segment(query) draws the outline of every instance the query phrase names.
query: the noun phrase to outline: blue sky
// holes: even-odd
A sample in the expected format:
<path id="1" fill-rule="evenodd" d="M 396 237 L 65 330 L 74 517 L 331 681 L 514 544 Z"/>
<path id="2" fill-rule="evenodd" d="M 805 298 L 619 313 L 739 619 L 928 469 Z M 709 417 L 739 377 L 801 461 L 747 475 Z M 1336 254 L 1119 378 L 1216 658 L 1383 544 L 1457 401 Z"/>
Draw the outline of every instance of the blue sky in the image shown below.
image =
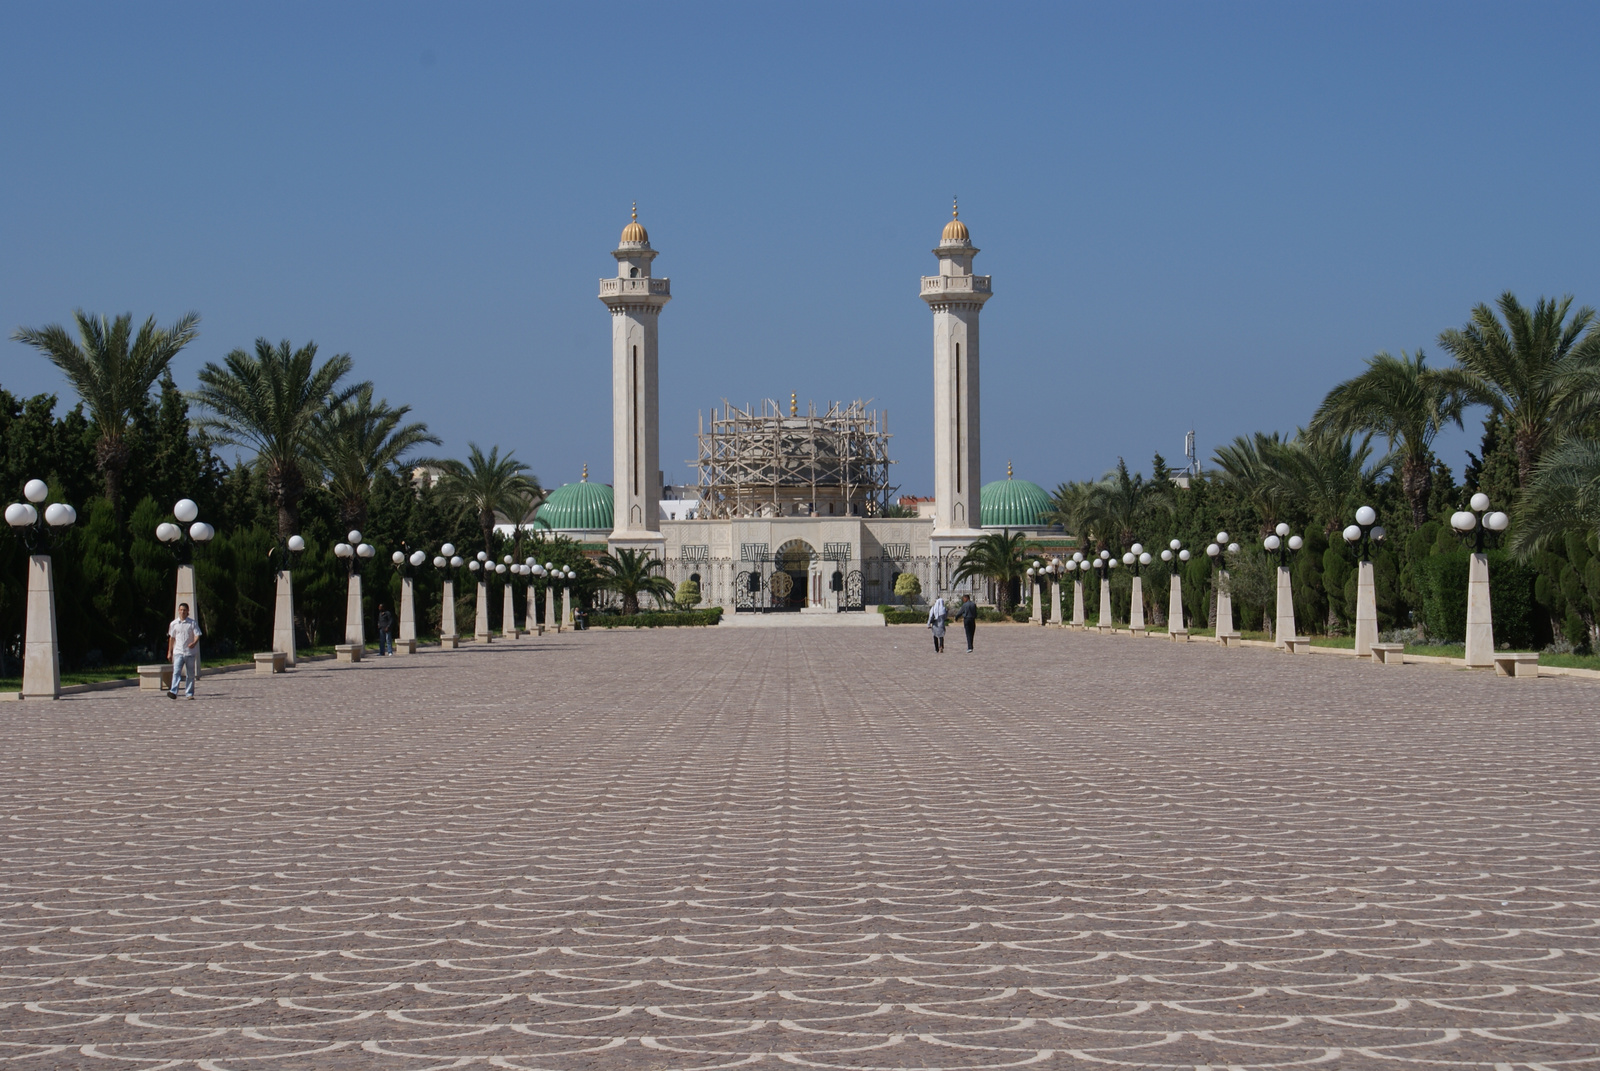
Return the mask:
<path id="1" fill-rule="evenodd" d="M 1325 391 L 1377 350 L 1425 347 L 1503 289 L 1600 304 L 1596 195 L 1599 6 L 1542 4 L 750 5 L 141 4 L 0 6 L 0 327 L 65 321 L 74 307 L 170 319 L 196 308 L 203 334 L 178 362 L 179 379 L 262 335 L 347 353 L 391 402 L 406 402 L 460 454 L 469 440 L 511 448 L 549 485 L 609 473 L 609 320 L 595 293 L 634 198 L 676 297 L 661 319 L 662 458 L 670 480 L 690 479 L 696 415 L 724 399 L 870 397 L 889 411 L 897 478 L 908 494 L 931 486 L 931 323 L 916 286 L 956 193 L 996 293 L 983 314 L 983 463 L 988 480 L 1016 471 L 1044 485 L 1098 475 L 1122 455 L 1143 469 L 1156 449 L 1175 460 L 1192 425 L 1205 453 L 1236 435 L 1303 424 Z M 0 385 L 19 393 L 66 389 L 53 367 L 8 338 L 0 343 Z M 1477 421 L 1439 447 L 1458 473 Z"/>

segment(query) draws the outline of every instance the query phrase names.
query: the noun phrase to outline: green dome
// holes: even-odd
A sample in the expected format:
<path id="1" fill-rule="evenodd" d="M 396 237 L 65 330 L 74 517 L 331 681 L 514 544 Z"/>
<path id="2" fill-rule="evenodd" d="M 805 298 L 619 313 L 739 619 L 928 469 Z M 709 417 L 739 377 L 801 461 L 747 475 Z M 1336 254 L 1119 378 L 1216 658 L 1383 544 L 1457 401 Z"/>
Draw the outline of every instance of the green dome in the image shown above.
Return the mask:
<path id="1" fill-rule="evenodd" d="M 614 495 L 612 486 L 584 481 L 564 485 L 549 493 L 535 515 L 556 530 L 612 530 L 614 526 Z"/>
<path id="2" fill-rule="evenodd" d="M 984 484 L 980 493 L 981 526 L 987 528 L 1005 527 L 1014 528 L 1045 527 L 1048 523 L 1040 515 L 1054 509 L 1051 499 L 1040 486 L 1031 482 L 1009 478 Z"/>

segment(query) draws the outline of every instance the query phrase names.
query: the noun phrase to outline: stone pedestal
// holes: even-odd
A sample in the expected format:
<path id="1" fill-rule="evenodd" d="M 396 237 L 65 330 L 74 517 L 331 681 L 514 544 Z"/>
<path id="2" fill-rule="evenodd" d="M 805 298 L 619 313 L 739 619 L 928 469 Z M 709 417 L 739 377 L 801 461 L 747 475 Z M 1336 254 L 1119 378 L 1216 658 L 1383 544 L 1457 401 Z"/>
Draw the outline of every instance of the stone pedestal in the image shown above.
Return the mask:
<path id="1" fill-rule="evenodd" d="M 1370 561 L 1363 561 L 1358 564 L 1357 606 L 1355 628 L 1355 652 L 1357 657 L 1371 657 L 1371 647 L 1378 642 L 1378 629 L 1375 594 L 1375 584 L 1373 566 Z"/>
<path id="2" fill-rule="evenodd" d="M 409 641 L 413 641 L 411 647 L 414 652 L 416 636 L 416 624 L 414 578 L 404 575 L 401 588 L 398 642 L 395 646 L 397 650 Z"/>
<path id="3" fill-rule="evenodd" d="M 347 645 L 365 645 L 365 637 L 362 588 L 362 579 L 359 573 L 352 573 L 348 579 L 345 641 Z"/>
<path id="4" fill-rule="evenodd" d="M 26 605 L 23 676 L 21 695 L 23 699 L 58 699 L 60 694 L 60 677 L 56 614 L 53 589 L 53 562 L 49 555 L 33 555 L 29 557 Z"/>
<path id="5" fill-rule="evenodd" d="M 458 649 L 460 642 L 459 636 L 454 634 L 442 634 L 441 638 L 441 649 Z"/>
<path id="6" fill-rule="evenodd" d="M 253 654 L 253 658 L 255 673 L 259 675 L 268 675 L 285 672 L 287 668 L 287 656 L 282 652 L 272 651 Z"/>
<path id="7" fill-rule="evenodd" d="M 1141 634 L 1145 628 L 1144 611 L 1142 597 L 1142 577 L 1135 575 L 1132 580 L 1132 590 L 1129 623 L 1130 630 Z"/>
<path id="8" fill-rule="evenodd" d="M 480 580 L 477 585 L 474 622 L 474 639 L 481 642 L 490 642 L 492 638 L 489 627 L 488 602 L 488 586 L 486 582 Z"/>
<path id="9" fill-rule="evenodd" d="M 573 617 L 571 588 L 568 586 L 563 588 L 563 598 L 562 619 L 561 623 L 564 628 L 571 628 L 574 622 Z"/>
<path id="10" fill-rule="evenodd" d="M 190 609 L 190 616 L 204 628 L 196 596 L 195 570 L 193 564 L 180 564 L 177 569 L 175 598 L 172 619 L 177 619 L 177 605 L 187 603 Z"/>
<path id="11" fill-rule="evenodd" d="M 556 617 L 555 608 L 555 598 L 553 585 L 547 585 L 545 591 L 545 620 L 547 627 L 552 628 L 557 632 L 561 631 L 561 621 Z"/>
<path id="12" fill-rule="evenodd" d="M 1487 560 L 1484 554 L 1474 553 L 1470 560 L 1466 612 L 1465 663 L 1472 667 L 1488 667 L 1494 664 L 1495 653 Z"/>
<path id="13" fill-rule="evenodd" d="M 526 589 L 525 625 L 528 633 L 536 635 L 542 632 L 537 620 L 537 598 L 535 586 L 531 582 Z"/>
<path id="14" fill-rule="evenodd" d="M 1061 584 L 1059 577 L 1053 577 L 1051 584 L 1052 594 L 1050 623 L 1055 627 L 1062 627 L 1064 623 L 1062 615 L 1062 607 Z"/>
<path id="15" fill-rule="evenodd" d="M 1296 625 L 1293 606 L 1290 568 L 1280 565 L 1277 570 L 1276 609 L 1274 638 L 1275 646 L 1281 649 L 1285 646 L 1286 641 L 1296 636 Z"/>
<path id="16" fill-rule="evenodd" d="M 455 607 L 455 595 L 453 579 L 447 577 L 443 582 L 441 616 L 441 635 L 454 640 L 458 639 L 458 634 Z M 444 646 L 454 648 L 457 644 L 451 643 Z"/>
<path id="17" fill-rule="evenodd" d="M 292 575 L 290 569 L 277 572 L 272 651 L 284 654 L 286 665 L 292 668 L 296 663 L 296 651 Z"/>
<path id="18" fill-rule="evenodd" d="M 1170 577 L 1169 588 L 1168 631 L 1172 633 L 1186 632 L 1182 597 L 1181 580 L 1175 564 L 1174 570 Z"/>
<path id="19" fill-rule="evenodd" d="M 1230 585 L 1230 577 L 1226 570 L 1222 570 L 1217 573 L 1216 592 L 1216 611 L 1215 632 L 1218 637 L 1234 632 Z"/>
<path id="20" fill-rule="evenodd" d="M 1029 623 L 1035 625 L 1040 625 L 1044 624 L 1043 613 L 1043 600 L 1042 587 L 1037 580 L 1030 582 L 1032 601 L 1032 606 Z"/>
<path id="21" fill-rule="evenodd" d="M 508 579 L 503 585 L 502 630 L 503 636 L 519 637 L 520 633 L 515 624 L 514 595 L 511 584 Z"/>
<path id="22" fill-rule="evenodd" d="M 361 661 L 364 650 L 364 645 L 353 643 L 335 645 L 335 657 L 338 662 L 357 663 Z"/>
<path id="23" fill-rule="evenodd" d="M 1073 615 L 1072 624 L 1078 628 L 1084 628 L 1086 624 L 1084 589 L 1083 577 L 1079 574 L 1074 577 Z"/>

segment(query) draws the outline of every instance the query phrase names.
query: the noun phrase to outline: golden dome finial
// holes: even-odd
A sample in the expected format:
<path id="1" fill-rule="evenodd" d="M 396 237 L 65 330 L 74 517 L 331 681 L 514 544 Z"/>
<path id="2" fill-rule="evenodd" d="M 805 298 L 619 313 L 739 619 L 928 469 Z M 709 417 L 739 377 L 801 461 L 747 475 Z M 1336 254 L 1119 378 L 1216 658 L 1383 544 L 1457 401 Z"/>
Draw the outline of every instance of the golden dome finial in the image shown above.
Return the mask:
<path id="1" fill-rule="evenodd" d="M 581 482 L 587 482 L 588 474 L 587 463 L 584 461 L 582 468 Z"/>
<path id="2" fill-rule="evenodd" d="M 648 243 L 648 236 L 646 230 L 637 220 L 637 204 L 635 200 L 632 204 L 630 223 L 623 229 L 621 241 L 625 243 Z"/>
<path id="3" fill-rule="evenodd" d="M 791 398 L 790 417 L 797 417 L 797 392 L 791 391 Z"/>
<path id="4" fill-rule="evenodd" d="M 1013 479 L 1013 472 L 1012 463 L 1010 459 L 1008 459 L 1007 472 L 1007 480 Z"/>
<path id="5" fill-rule="evenodd" d="M 971 241 L 967 226 L 959 219 L 959 203 L 953 196 L 951 220 L 945 224 L 940 241 L 967 244 Z"/>

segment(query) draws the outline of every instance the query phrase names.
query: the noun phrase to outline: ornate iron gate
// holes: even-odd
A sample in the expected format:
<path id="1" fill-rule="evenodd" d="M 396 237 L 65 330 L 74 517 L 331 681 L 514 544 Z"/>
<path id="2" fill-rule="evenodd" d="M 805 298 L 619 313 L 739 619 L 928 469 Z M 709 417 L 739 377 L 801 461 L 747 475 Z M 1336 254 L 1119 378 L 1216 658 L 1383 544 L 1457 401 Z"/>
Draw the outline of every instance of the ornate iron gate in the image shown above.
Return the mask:
<path id="1" fill-rule="evenodd" d="M 845 578 L 845 589 L 843 593 L 843 607 L 847 610 L 863 610 L 864 606 L 863 587 L 864 589 L 863 575 L 860 570 L 851 570 Z"/>

